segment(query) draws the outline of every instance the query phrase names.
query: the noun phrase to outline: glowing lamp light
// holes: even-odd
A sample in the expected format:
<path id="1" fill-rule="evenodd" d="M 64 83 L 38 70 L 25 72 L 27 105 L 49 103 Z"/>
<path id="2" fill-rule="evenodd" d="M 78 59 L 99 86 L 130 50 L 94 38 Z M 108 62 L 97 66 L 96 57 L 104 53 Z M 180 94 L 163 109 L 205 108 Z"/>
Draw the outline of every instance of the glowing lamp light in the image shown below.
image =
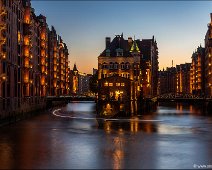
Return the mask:
<path id="1" fill-rule="evenodd" d="M 0 82 L 3 82 L 7 80 L 7 77 L 5 73 L 4 73 L 0 75 Z"/>

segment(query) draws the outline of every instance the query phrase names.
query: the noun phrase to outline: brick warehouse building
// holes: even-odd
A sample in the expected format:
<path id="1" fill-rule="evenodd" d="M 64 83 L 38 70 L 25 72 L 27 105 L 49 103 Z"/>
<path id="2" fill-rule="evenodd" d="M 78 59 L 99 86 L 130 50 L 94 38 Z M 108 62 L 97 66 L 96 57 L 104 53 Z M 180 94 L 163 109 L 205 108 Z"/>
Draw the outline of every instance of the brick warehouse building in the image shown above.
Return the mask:
<path id="1" fill-rule="evenodd" d="M 30 0 L 1 0 L 0 3 L 0 49 L 1 53 L 0 60 L 0 109 L 1 111 L 0 118 L 6 117 L 12 113 L 20 113 L 32 111 L 41 108 L 45 107 L 45 98 L 48 94 L 52 96 L 70 94 L 70 77 L 69 79 L 70 69 L 68 65 L 68 50 L 66 45 L 63 41 L 61 37 L 57 35 L 55 29 L 50 30 L 46 21 L 46 17 L 42 15 L 36 16 L 33 8 L 32 8 Z"/>
<path id="2" fill-rule="evenodd" d="M 137 101 L 141 97 L 152 97 L 157 94 L 158 70 L 158 51 L 157 44 L 153 37 L 152 39 L 139 40 L 133 40 L 130 36 L 127 40 L 123 39 L 123 35 L 116 35 L 114 39 L 111 41 L 110 37 L 106 37 L 106 44 L 105 49 L 98 58 L 98 73 L 99 87 L 98 98 L 99 100 L 112 99 L 116 101 L 120 100 L 125 101 Z M 124 88 L 125 86 L 125 90 L 119 90 Z M 125 95 L 126 92 L 129 95 Z"/>

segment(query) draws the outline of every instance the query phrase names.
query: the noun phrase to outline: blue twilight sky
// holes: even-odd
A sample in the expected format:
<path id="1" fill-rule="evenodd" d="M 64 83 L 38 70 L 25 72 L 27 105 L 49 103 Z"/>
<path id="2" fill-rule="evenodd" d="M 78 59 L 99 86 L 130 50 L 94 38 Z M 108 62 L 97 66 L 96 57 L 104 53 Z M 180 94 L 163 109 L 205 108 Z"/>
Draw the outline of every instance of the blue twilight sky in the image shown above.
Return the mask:
<path id="1" fill-rule="evenodd" d="M 32 3 L 32 7 L 34 8 L 37 15 L 41 14 L 45 15 L 49 26 L 53 25 L 56 29 L 58 34 L 62 36 L 63 40 L 67 43 L 70 54 L 69 58 L 71 62 L 71 68 L 76 61 L 76 63 L 80 72 L 92 73 L 92 68 L 97 68 L 97 57 L 105 49 L 105 37 L 109 36 L 113 39 L 116 34 L 120 34 L 123 32 L 125 40 L 130 36 L 132 37 L 135 35 L 136 39 L 150 38 L 154 35 L 157 41 L 159 50 L 159 63 L 160 69 L 161 69 L 171 65 L 172 58 L 174 61 L 174 65 L 187 62 L 191 62 L 191 56 L 193 51 L 201 44 L 204 46 L 204 37 L 207 30 L 207 25 L 210 21 L 210 13 L 212 13 L 212 1 L 152 1 L 99 1 L 48 1 L 38 1 L 34 0 Z"/>

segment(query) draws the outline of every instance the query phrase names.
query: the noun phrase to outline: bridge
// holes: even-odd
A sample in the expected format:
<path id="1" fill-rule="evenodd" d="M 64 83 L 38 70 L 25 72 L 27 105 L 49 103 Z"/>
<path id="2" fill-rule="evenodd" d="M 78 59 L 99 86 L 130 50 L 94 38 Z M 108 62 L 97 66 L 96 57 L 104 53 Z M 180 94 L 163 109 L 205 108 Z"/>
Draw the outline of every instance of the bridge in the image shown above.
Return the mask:
<path id="1" fill-rule="evenodd" d="M 164 94 L 157 96 L 154 98 L 153 97 L 154 101 L 156 97 L 157 99 L 157 101 L 173 101 L 186 102 L 184 101 L 189 102 L 197 102 L 195 101 L 199 102 L 203 101 L 204 102 L 210 102 L 208 101 L 212 102 L 212 98 L 207 98 L 203 96 L 196 95 L 188 93 L 168 93 Z"/>

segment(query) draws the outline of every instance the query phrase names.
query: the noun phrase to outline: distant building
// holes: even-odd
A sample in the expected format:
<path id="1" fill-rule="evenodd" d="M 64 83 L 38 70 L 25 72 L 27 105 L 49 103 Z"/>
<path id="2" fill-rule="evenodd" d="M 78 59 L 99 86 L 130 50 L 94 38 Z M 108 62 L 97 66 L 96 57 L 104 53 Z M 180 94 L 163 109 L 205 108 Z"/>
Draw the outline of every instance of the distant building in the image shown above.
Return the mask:
<path id="1" fill-rule="evenodd" d="M 205 86 L 206 94 L 208 96 L 212 96 L 212 12 L 210 15 L 211 20 L 209 24 L 208 23 L 208 28 L 207 32 L 205 36 L 205 80 L 206 78 L 205 82 Z"/>
<path id="2" fill-rule="evenodd" d="M 177 71 L 175 67 L 167 67 L 167 69 L 162 71 L 159 71 L 159 79 L 158 83 L 159 87 L 159 94 L 162 95 L 160 94 L 172 93 L 176 93 L 177 89 L 177 85 L 176 74 Z"/>
<path id="3" fill-rule="evenodd" d="M 190 81 L 190 73 L 191 63 L 184 63 L 186 64 L 181 64 L 176 66 L 176 92 L 179 93 L 185 93 L 183 94 L 188 93 L 186 94 L 190 93 L 191 89 L 189 88 L 191 88 Z"/>
<path id="4" fill-rule="evenodd" d="M 72 71 L 71 69 L 70 75 L 71 77 L 71 83 L 70 81 L 71 89 L 71 93 L 76 94 L 78 94 L 79 86 L 79 82 L 78 84 L 79 80 L 79 72 L 75 63 Z"/>
<path id="5" fill-rule="evenodd" d="M 93 68 L 93 75 L 97 74 L 98 69 Z"/>
<path id="6" fill-rule="evenodd" d="M 144 96 L 151 95 L 149 96 L 153 96 L 157 95 L 158 91 L 158 71 L 159 67 L 158 56 L 158 50 L 157 43 L 153 35 L 152 39 L 143 39 L 138 43 L 141 50 L 141 63 L 140 65 L 142 73 L 141 76 L 142 91 L 144 95 Z"/>
<path id="7" fill-rule="evenodd" d="M 197 95 L 203 95 L 205 90 L 205 48 L 202 48 L 201 46 L 197 48 L 197 51 L 192 54 L 191 72 L 191 93 Z"/>

